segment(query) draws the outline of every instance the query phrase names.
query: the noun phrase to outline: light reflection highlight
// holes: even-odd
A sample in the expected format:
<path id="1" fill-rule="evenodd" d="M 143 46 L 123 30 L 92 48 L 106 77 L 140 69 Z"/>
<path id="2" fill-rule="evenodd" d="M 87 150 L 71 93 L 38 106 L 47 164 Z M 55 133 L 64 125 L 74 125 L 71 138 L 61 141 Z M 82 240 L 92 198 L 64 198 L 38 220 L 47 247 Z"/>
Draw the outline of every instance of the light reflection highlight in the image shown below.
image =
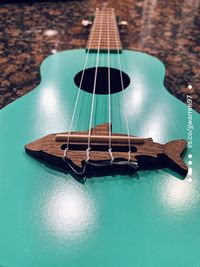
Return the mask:
<path id="1" fill-rule="evenodd" d="M 134 86 L 132 89 L 130 97 L 126 97 L 127 105 L 128 112 L 130 115 L 134 113 L 134 115 L 139 113 L 142 111 L 142 107 L 146 101 L 146 91 L 144 87 L 144 81 L 145 77 L 143 75 L 136 73 L 135 73 L 134 77 L 133 75 Z"/>
<path id="2" fill-rule="evenodd" d="M 191 179 L 192 180 L 185 179 L 184 181 L 182 180 L 177 179 L 173 179 L 172 180 L 168 180 L 168 181 L 163 183 L 160 189 L 160 196 L 163 202 L 171 209 L 176 212 L 177 211 L 190 210 L 193 205 L 197 202 L 197 193 L 195 189 L 195 185 L 193 180 Z"/>
<path id="3" fill-rule="evenodd" d="M 52 54 L 56 54 L 58 52 L 57 49 L 52 49 L 51 52 Z"/>
<path id="4" fill-rule="evenodd" d="M 40 103 L 42 107 L 44 112 L 55 112 L 57 108 L 58 102 L 57 103 L 57 98 L 56 89 L 49 87 L 45 87 L 47 88 L 43 88 L 43 91 L 42 89 L 41 94 Z"/>
<path id="5" fill-rule="evenodd" d="M 45 36 L 50 36 L 48 37 L 54 36 L 58 34 L 58 31 L 57 30 L 49 29 L 47 30 L 45 30 L 44 33 Z"/>
<path id="6" fill-rule="evenodd" d="M 145 126 L 143 127 L 142 132 L 144 136 L 153 138 L 154 141 L 162 143 L 166 141 L 166 136 L 167 134 L 166 129 L 166 125 L 168 125 L 167 121 L 166 123 L 167 117 L 163 115 L 162 114 L 158 109 L 155 109 L 151 115 L 151 119 L 149 120 L 148 116 L 147 119 L 143 124 Z M 159 117 L 158 115 L 159 113 Z M 166 111 L 167 113 L 167 110 Z"/>
<path id="7" fill-rule="evenodd" d="M 35 129 L 37 133 L 37 134 L 41 135 L 47 133 L 53 133 L 57 131 L 65 131 L 67 123 L 67 119 L 65 115 L 61 98 L 62 97 L 60 88 L 52 85 L 50 86 L 46 86 L 46 85 L 40 89 L 37 105 L 37 123 Z"/>
<path id="8" fill-rule="evenodd" d="M 63 239 L 68 238 L 73 239 L 77 239 L 81 236 L 87 235 L 88 231 L 91 231 L 94 224 L 95 218 L 95 211 L 92 199 L 90 197 L 85 191 L 81 190 L 81 188 L 74 186 L 65 187 L 61 186 L 56 188 L 46 202 L 43 215 L 44 216 L 45 224 L 52 235 Z"/>

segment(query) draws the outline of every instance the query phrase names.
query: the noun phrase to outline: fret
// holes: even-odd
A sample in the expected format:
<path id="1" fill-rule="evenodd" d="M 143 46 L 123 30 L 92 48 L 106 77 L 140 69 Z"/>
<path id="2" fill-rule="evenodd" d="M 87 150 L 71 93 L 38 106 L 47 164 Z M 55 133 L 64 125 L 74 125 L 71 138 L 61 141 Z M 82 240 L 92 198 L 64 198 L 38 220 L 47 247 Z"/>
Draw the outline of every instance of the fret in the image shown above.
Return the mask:
<path id="1" fill-rule="evenodd" d="M 120 44 L 121 46 L 121 43 L 117 40 L 116 42 L 115 38 L 111 39 L 113 38 L 109 38 L 109 43 L 113 42 L 112 43 Z M 105 41 L 108 45 L 108 39 L 104 38 L 101 39 L 101 45 L 104 41 L 105 44 Z M 95 39 L 94 39 L 90 42 L 94 43 L 98 43 L 99 40 Z"/>
<path id="2" fill-rule="evenodd" d="M 102 52 L 108 52 L 108 50 L 111 52 L 122 52 L 122 46 L 119 33 L 115 15 L 114 10 L 110 8 L 105 8 L 101 10 L 96 10 L 94 22 L 92 27 L 86 47 L 86 50 L 88 50 L 91 52 L 97 52 L 98 50 Z M 100 36 L 101 34 L 101 39 L 99 40 Z"/>

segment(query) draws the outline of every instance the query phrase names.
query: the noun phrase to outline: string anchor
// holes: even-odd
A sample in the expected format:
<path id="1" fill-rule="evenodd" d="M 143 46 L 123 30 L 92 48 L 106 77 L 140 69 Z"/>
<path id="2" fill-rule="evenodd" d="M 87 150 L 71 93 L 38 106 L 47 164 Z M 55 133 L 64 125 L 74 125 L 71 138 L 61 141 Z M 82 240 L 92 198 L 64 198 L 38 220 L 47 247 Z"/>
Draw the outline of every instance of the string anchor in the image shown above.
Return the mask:
<path id="1" fill-rule="evenodd" d="M 129 150 L 128 153 L 128 160 L 130 163 L 131 159 L 131 150 Z"/>
<path id="2" fill-rule="evenodd" d="M 68 146 L 64 151 L 63 156 L 63 158 L 66 158 L 67 156 L 67 151 L 69 150 Z"/>
<path id="3" fill-rule="evenodd" d="M 113 164 L 114 160 L 114 158 L 112 152 L 112 148 L 109 148 L 108 151 L 110 155 L 111 158 L 110 163 Z"/>
<path id="4" fill-rule="evenodd" d="M 91 148 L 89 146 L 86 150 L 86 159 L 85 161 L 87 164 L 90 159 L 90 152 Z"/>

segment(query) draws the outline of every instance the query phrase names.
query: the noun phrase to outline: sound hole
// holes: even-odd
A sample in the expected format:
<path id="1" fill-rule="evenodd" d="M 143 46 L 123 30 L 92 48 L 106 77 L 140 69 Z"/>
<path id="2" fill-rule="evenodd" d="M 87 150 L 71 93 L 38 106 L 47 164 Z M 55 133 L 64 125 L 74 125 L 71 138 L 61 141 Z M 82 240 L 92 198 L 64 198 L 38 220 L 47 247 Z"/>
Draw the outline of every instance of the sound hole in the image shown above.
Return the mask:
<path id="1" fill-rule="evenodd" d="M 130 83 L 130 79 L 128 75 L 122 71 L 120 75 L 120 70 L 112 68 L 110 68 L 110 90 L 111 94 L 113 94 L 122 91 L 122 84 L 124 88 L 123 89 L 126 89 Z M 97 75 L 96 84 L 95 94 L 108 94 L 108 68 L 106 67 L 98 67 L 97 71 Z M 87 92 L 92 93 L 93 93 L 94 84 L 95 76 L 95 72 L 96 68 L 89 68 L 85 70 L 82 83 L 81 85 L 81 89 Z M 83 72 L 82 70 L 81 72 L 77 73 L 75 77 L 74 76 L 74 81 L 78 88 L 79 88 L 81 79 Z M 121 75 L 122 76 L 123 84 L 121 79 Z"/>

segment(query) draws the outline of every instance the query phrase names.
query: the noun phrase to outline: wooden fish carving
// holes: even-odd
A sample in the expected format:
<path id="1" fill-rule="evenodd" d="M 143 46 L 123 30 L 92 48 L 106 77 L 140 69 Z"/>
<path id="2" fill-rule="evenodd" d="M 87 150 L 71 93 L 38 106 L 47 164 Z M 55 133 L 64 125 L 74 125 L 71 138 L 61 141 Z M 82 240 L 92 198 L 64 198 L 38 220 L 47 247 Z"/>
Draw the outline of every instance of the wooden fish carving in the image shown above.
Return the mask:
<path id="1" fill-rule="evenodd" d="M 109 123 L 99 125 L 91 130 L 91 141 L 89 155 L 87 149 L 88 145 L 87 141 L 88 135 L 88 131 L 76 132 L 70 132 L 70 137 L 68 140 L 68 133 L 55 134 L 51 134 L 26 145 L 25 148 L 26 152 L 41 159 L 46 162 L 57 166 L 63 168 L 71 170 L 77 175 L 82 178 L 91 172 L 96 172 L 109 170 L 113 171 L 114 170 L 121 173 L 139 170 L 148 169 L 168 168 L 183 176 L 186 176 L 188 168 L 182 159 L 181 156 L 185 149 L 187 142 L 182 139 L 169 142 L 165 144 L 160 144 L 153 141 L 152 138 L 141 138 L 130 136 L 131 151 L 129 151 L 128 140 L 128 136 L 124 134 L 120 134 L 112 133 L 112 154 L 110 153 L 108 148 L 109 128 Z M 64 152 L 67 146 L 67 140 L 69 141 L 68 149 L 64 157 Z"/>

